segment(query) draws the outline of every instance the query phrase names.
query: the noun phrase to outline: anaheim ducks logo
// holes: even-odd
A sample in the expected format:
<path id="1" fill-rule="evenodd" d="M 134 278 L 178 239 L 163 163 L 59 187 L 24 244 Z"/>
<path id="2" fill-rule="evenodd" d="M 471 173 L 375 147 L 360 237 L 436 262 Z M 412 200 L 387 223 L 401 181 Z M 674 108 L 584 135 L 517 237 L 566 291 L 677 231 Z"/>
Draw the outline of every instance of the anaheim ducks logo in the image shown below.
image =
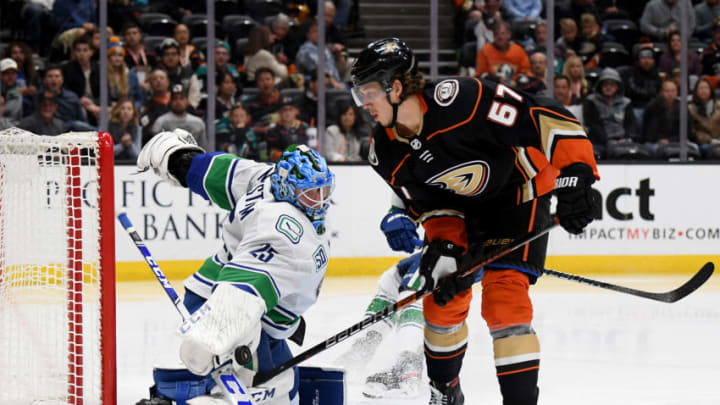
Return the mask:
<path id="1" fill-rule="evenodd" d="M 451 191 L 456 194 L 469 197 L 478 195 L 482 193 L 488 182 L 490 172 L 490 168 L 487 162 L 479 160 L 461 164 L 448 169 L 426 181 L 427 184 L 437 186 L 443 189 Z"/>

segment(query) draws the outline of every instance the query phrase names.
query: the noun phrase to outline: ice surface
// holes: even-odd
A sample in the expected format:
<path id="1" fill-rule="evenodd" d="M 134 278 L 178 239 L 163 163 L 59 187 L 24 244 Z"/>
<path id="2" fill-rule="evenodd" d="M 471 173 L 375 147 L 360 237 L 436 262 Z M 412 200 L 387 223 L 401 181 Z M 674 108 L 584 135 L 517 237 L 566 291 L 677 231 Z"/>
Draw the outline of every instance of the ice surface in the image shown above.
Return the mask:
<path id="1" fill-rule="evenodd" d="M 707 405 L 720 403 L 720 350 L 717 343 L 720 339 L 720 285 L 711 278 L 709 285 L 681 301 L 673 304 L 659 303 L 564 282 L 559 284 L 542 281 L 531 290 L 536 313 L 534 325 L 540 339 L 542 353 L 540 377 L 540 404 Z M 176 364 L 179 340 L 174 332 L 180 318 L 158 287 L 148 283 L 150 293 L 146 295 L 129 292 L 121 285 L 118 312 L 118 404 L 134 404 L 139 398 L 146 397 L 153 364 Z M 297 353 L 359 321 L 373 291 L 372 281 L 333 282 L 330 278 L 323 289 L 318 304 L 305 315 L 308 327 L 305 345 L 300 350 L 291 342 L 290 347 Z M 470 341 L 460 378 L 468 405 L 500 404 L 501 400 L 494 372 L 491 341 L 480 313 L 480 293 L 477 289 L 469 317 Z M 419 397 L 405 401 L 368 399 L 360 394 L 365 375 L 355 375 L 348 381 L 349 401 L 351 405 L 368 404 L 426 404 L 429 392 L 424 383 Z M 634 279 L 618 278 L 609 281 L 663 292 L 682 283 L 686 277 L 663 279 L 639 277 Z M 349 343 L 345 342 L 307 361 L 314 365 L 328 364 L 345 350 Z M 366 374 L 380 369 L 393 347 L 383 346 L 366 370 Z"/>

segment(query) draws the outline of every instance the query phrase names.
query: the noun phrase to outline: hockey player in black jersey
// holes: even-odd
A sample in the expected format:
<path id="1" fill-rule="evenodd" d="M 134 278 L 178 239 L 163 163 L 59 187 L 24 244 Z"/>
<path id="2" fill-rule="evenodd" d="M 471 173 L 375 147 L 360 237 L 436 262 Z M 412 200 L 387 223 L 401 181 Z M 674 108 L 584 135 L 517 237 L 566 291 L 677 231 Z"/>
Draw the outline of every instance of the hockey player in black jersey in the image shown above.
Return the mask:
<path id="1" fill-rule="evenodd" d="M 352 69 L 353 96 L 357 104 L 365 108 L 377 123 L 372 134 L 368 161 L 393 190 L 392 219 L 396 224 L 414 222 L 423 226 L 426 237 L 420 268 L 422 288 L 431 289 L 440 283 L 441 291 L 423 301 L 426 324 L 424 334 L 425 355 L 431 389 L 430 404 L 464 404 L 464 399 L 458 378 L 467 344 L 468 328 L 465 322 L 472 296 L 472 276 L 456 282 L 438 282 L 444 277 L 458 270 L 460 259 L 486 248 L 497 248 L 546 225 L 552 220 L 549 212 L 551 191 L 558 195 L 557 216 L 561 225 L 570 233 L 580 233 L 591 220 L 599 204 L 591 190 L 591 184 L 599 178 L 591 144 L 579 122 L 565 109 L 553 100 L 527 94 L 501 84 L 470 77 L 455 77 L 436 82 L 425 82 L 418 70 L 412 50 L 400 39 L 388 38 L 370 43 L 359 55 Z M 541 275 L 531 269 L 544 267 L 547 243 L 546 237 L 533 242 L 486 267 L 482 283 L 482 314 L 492 334 L 497 376 L 505 405 L 536 404 L 538 395 L 539 342 L 531 323 L 533 316 L 528 287 Z M 416 238 L 414 226 L 393 226 L 394 240 L 408 241 L 403 249 L 411 251 Z"/>

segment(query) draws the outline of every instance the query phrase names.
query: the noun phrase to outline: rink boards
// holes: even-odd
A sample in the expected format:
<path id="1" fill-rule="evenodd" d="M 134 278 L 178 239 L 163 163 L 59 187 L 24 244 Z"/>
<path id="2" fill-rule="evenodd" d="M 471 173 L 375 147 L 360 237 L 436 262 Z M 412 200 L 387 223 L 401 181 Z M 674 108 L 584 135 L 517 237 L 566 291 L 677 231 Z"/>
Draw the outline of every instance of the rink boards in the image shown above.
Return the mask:
<path id="1" fill-rule="evenodd" d="M 593 186 L 603 202 L 602 218 L 592 223 L 583 235 L 573 236 L 560 229 L 551 232 L 547 267 L 581 273 L 605 273 L 628 274 L 639 273 L 670 274 L 694 272 L 706 261 L 719 259 L 720 217 L 717 213 L 717 199 L 720 195 L 712 185 L 716 185 L 720 167 L 716 165 L 602 165 L 598 168 L 602 179 Z M 135 174 L 134 166 L 117 166 L 115 173 L 115 208 L 125 210 L 169 278 L 182 278 L 191 273 L 220 246 L 220 226 L 226 213 L 186 190 L 162 181 L 152 173 Z M 337 177 L 337 184 L 327 224 L 332 238 L 328 276 L 377 275 L 398 260 L 399 255 L 388 248 L 379 227 L 380 220 L 389 208 L 390 190 L 369 166 L 331 166 Z M 117 277 L 119 281 L 145 280 L 152 277 L 126 233 L 118 226 L 116 232 Z"/>

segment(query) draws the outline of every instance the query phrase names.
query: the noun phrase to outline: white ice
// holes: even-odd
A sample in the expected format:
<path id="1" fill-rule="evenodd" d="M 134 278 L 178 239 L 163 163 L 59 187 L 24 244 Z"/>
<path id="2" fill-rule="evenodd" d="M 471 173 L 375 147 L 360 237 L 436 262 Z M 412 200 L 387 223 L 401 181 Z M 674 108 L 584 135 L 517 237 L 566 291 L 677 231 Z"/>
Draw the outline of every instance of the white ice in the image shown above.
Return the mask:
<path id="1" fill-rule="evenodd" d="M 720 404 L 720 289 L 714 279 L 698 292 L 674 304 L 660 303 L 565 282 L 551 283 L 543 280 L 531 290 L 535 309 L 534 325 L 541 343 L 540 404 L 703 405 Z M 153 364 L 175 364 L 178 338 L 173 334 L 180 318 L 157 286 L 146 287 L 153 293 L 135 293 L 121 286 L 118 310 L 118 404 L 131 404 L 147 396 Z M 365 280 L 337 282 L 330 279 L 323 288 L 318 304 L 306 314 L 308 328 L 305 345 L 301 348 L 290 344 L 297 354 L 360 320 L 373 290 L 372 281 Z M 480 290 L 476 290 L 475 299 L 469 317 L 470 337 L 461 377 L 467 405 L 502 404 L 494 370 L 491 342 L 480 312 Z M 429 393 L 424 382 L 420 397 L 409 400 L 369 400 L 361 395 L 361 377 L 353 377 L 348 384 L 350 405 L 371 404 L 426 404 Z M 659 291 L 667 290 L 681 283 L 685 277 L 661 278 L 603 278 L 607 280 Z M 347 341 L 308 361 L 314 365 L 328 364 L 350 345 Z M 376 360 L 368 366 L 367 373 L 377 369 L 380 363 Z M 384 358 L 382 351 L 375 358 Z M 393 347 L 383 347 L 389 353 Z"/>

